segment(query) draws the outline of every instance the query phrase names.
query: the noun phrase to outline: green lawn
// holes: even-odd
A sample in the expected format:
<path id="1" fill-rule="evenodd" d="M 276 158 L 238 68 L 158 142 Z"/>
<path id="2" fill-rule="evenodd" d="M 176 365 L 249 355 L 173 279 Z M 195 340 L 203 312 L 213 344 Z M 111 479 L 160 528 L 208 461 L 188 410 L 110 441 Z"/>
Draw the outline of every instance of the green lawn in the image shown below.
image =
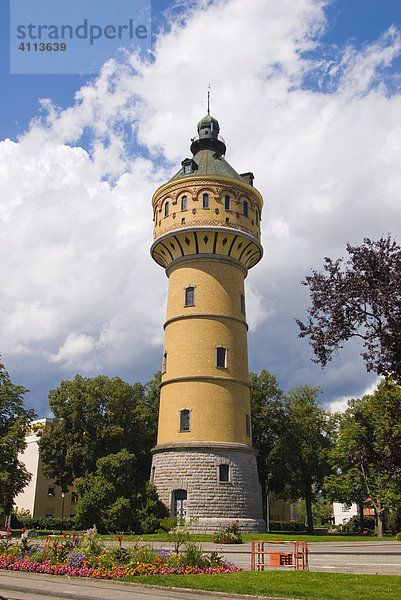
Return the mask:
<path id="1" fill-rule="evenodd" d="M 322 535 L 318 534 L 314 535 L 309 535 L 305 533 L 284 532 L 284 533 L 247 534 L 243 535 L 243 541 L 248 542 L 255 540 L 269 540 L 276 541 L 295 540 L 309 542 L 340 542 L 395 541 L 395 536 L 387 535 L 383 538 L 379 538 L 375 536 L 361 535 L 344 535 L 330 534 Z M 142 540 L 149 543 L 156 542 L 166 542 L 170 540 L 166 533 L 154 534 L 131 535 L 127 534 L 123 535 L 123 541 L 133 541 Z M 213 535 L 209 534 L 192 534 L 190 537 L 192 541 L 199 542 L 213 542 Z M 117 535 L 101 535 L 102 540 L 115 540 Z M 54 532 L 50 531 L 38 531 L 39 537 L 45 537 Z M 20 531 L 14 530 L 12 535 L 19 537 Z M 73 533 L 66 531 L 64 533 Z"/>
<path id="2" fill-rule="evenodd" d="M 172 587 L 179 587 L 231 593 L 257 595 L 285 598 L 316 600 L 389 600 L 401 600 L 401 576 L 367 575 L 276 571 L 274 572 L 242 572 L 223 575 L 165 575 L 125 578 L 138 584 L 142 583 Z"/>

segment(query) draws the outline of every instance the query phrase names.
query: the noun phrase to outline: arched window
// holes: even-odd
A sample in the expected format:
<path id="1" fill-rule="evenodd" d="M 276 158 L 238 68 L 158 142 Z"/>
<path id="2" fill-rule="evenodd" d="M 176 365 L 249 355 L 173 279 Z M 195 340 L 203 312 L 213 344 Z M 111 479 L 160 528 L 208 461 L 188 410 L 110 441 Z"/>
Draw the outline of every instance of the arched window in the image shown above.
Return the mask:
<path id="1" fill-rule="evenodd" d="M 194 287 L 192 286 L 188 286 L 190 287 L 185 288 L 185 306 L 193 306 L 195 305 L 194 298 Z"/>
<path id="2" fill-rule="evenodd" d="M 209 208 L 209 195 L 208 193 L 204 193 L 203 196 L 203 208 Z"/>
<path id="3" fill-rule="evenodd" d="M 180 431 L 190 431 L 190 410 L 188 409 L 184 409 L 180 410 Z"/>
<path id="4" fill-rule="evenodd" d="M 187 196 L 183 195 L 181 199 L 181 210 L 187 210 Z"/>
<path id="5" fill-rule="evenodd" d="M 249 202 L 245 201 L 243 203 L 243 213 L 245 217 L 248 217 L 248 203 Z"/>
<path id="6" fill-rule="evenodd" d="M 169 201 L 165 202 L 164 212 L 164 216 L 167 217 L 169 214 L 169 202 L 167 202 Z"/>

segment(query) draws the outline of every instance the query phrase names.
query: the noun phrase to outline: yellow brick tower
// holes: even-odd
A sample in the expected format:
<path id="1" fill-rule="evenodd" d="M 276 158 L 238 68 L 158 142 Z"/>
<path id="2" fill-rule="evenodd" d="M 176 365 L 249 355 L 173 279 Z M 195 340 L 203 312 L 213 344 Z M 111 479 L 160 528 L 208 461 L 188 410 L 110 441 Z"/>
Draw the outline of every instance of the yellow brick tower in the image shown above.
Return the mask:
<path id="1" fill-rule="evenodd" d="M 252 173 L 238 174 L 224 158 L 226 146 L 219 134 L 219 123 L 209 113 L 197 124 L 198 135 L 192 139 L 191 150 L 193 157 L 182 160 L 182 167 L 174 177 L 155 192 L 152 200 L 154 215 L 154 242 L 150 251 L 154 260 L 164 268 L 169 279 L 167 313 L 163 359 L 157 446 L 153 450 L 151 481 L 156 485 L 160 497 L 170 509 L 172 516 L 196 518 L 194 528 L 200 531 L 212 531 L 222 524 L 237 519 L 242 531 L 261 531 L 266 527 L 262 518 L 262 507 L 255 452 L 252 448 L 248 368 L 244 281 L 248 270 L 261 259 L 260 228 L 262 197 L 254 187 Z"/>

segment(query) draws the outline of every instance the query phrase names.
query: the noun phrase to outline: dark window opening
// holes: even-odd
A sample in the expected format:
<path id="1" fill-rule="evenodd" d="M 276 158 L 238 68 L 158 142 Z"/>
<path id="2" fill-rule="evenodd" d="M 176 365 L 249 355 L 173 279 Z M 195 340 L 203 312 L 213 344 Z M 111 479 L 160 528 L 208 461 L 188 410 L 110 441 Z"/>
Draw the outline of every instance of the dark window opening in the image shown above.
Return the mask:
<path id="1" fill-rule="evenodd" d="M 220 368 L 226 368 L 226 348 L 222 347 L 217 347 L 216 350 L 216 366 Z"/>
<path id="2" fill-rule="evenodd" d="M 248 217 L 248 204 L 245 200 L 243 203 L 243 213 L 245 217 Z"/>
<path id="3" fill-rule="evenodd" d="M 221 464 L 220 466 L 219 464 L 219 481 L 222 482 L 228 482 L 229 480 L 229 465 L 225 464 Z"/>
<path id="4" fill-rule="evenodd" d="M 245 298 L 244 294 L 241 293 L 240 296 L 240 307 L 241 313 L 245 315 Z"/>
<path id="5" fill-rule="evenodd" d="M 180 412 L 180 431 L 189 431 L 190 429 L 190 410 L 188 409 L 182 409 Z"/>
<path id="6" fill-rule="evenodd" d="M 183 196 L 181 200 L 181 210 L 187 210 L 187 196 Z"/>
<path id="7" fill-rule="evenodd" d="M 53 497 L 55 496 L 55 488 L 53 487 L 49 487 L 48 490 L 48 496 Z"/>
<path id="8" fill-rule="evenodd" d="M 225 198 L 225 210 L 230 210 L 230 196 L 226 195 Z"/>
<path id="9" fill-rule="evenodd" d="M 194 306 L 194 287 L 190 286 L 185 289 L 185 306 Z"/>
<path id="10" fill-rule="evenodd" d="M 166 371 L 167 367 L 167 352 L 164 352 L 163 357 L 162 369 L 162 373 L 163 375 Z"/>
<path id="11" fill-rule="evenodd" d="M 251 436 L 251 421 L 250 416 L 248 413 L 246 416 L 246 434 L 247 436 Z"/>
<path id="12" fill-rule="evenodd" d="M 203 196 L 203 208 L 209 208 L 209 195 L 208 193 L 204 193 Z"/>
<path id="13" fill-rule="evenodd" d="M 169 202 L 166 202 L 165 205 L 164 214 L 166 218 L 169 214 Z"/>

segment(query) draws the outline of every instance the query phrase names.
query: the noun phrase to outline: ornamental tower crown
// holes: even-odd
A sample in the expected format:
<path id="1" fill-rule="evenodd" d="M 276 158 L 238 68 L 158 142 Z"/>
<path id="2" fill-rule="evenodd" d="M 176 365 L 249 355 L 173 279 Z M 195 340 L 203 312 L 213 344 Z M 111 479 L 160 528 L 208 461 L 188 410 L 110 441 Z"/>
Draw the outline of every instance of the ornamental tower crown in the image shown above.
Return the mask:
<path id="1" fill-rule="evenodd" d="M 262 247 L 260 243 L 260 224 L 263 201 L 261 195 L 253 186 L 253 174 L 249 172 L 241 174 L 237 173 L 225 159 L 226 144 L 219 134 L 220 129 L 218 121 L 208 113 L 197 125 L 198 135 L 191 140 L 192 158 L 187 158 L 182 161 L 180 170 L 165 184 L 158 188 L 152 199 L 154 219 L 154 241 L 151 250 L 154 260 L 164 267 L 181 257 L 196 254 L 211 254 L 231 257 L 241 262 L 246 269 L 255 265 L 262 257 Z"/>

